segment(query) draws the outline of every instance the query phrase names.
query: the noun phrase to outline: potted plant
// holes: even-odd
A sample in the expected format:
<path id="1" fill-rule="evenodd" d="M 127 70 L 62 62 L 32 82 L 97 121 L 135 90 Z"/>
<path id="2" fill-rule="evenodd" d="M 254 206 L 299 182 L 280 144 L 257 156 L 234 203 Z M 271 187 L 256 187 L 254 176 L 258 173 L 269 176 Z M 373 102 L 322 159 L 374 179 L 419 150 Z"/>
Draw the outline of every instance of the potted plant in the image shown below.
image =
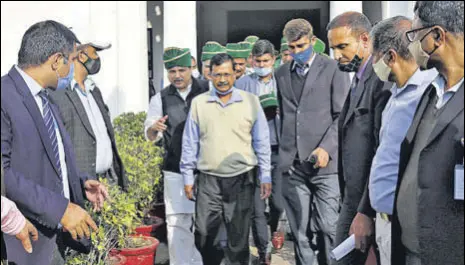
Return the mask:
<path id="1" fill-rule="evenodd" d="M 161 149 L 146 141 L 143 132 L 143 123 L 146 113 L 128 113 L 120 116 L 114 121 L 115 127 L 115 136 L 118 147 L 129 181 L 129 186 L 127 192 L 123 192 L 118 186 L 108 186 L 110 201 L 105 202 L 103 209 L 100 213 L 91 213 L 100 229 L 92 234 L 93 247 L 89 254 L 79 254 L 71 251 L 67 257 L 67 265 L 82 265 L 86 264 L 101 265 L 117 262 L 118 256 L 122 256 L 123 264 L 152 265 L 159 241 L 154 238 L 132 236 L 137 226 L 141 226 L 150 209 L 153 196 L 159 190 L 161 174 L 159 169 L 162 161 Z M 141 258 L 135 258 L 135 253 Z M 106 180 L 101 181 L 106 184 Z"/>

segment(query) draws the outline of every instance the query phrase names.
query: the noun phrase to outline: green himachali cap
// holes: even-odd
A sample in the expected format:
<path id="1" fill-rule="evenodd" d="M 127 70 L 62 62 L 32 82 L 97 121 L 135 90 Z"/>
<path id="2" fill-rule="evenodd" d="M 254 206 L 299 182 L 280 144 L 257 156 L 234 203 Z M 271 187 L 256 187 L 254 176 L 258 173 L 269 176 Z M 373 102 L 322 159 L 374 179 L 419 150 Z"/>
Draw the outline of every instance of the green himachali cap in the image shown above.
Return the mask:
<path id="1" fill-rule="evenodd" d="M 281 40 L 281 44 L 280 51 L 281 53 L 288 50 L 289 49 L 287 39 L 284 37 L 283 36 Z"/>
<path id="2" fill-rule="evenodd" d="M 252 47 L 259 39 L 259 37 L 252 35 L 247 37 L 246 37 L 244 41 L 252 44 Z"/>
<path id="3" fill-rule="evenodd" d="M 202 49 L 201 59 L 202 63 L 204 61 L 211 60 L 211 57 L 212 59 L 214 55 L 221 53 L 226 53 L 226 47 L 223 46 L 217 42 L 213 41 L 209 41 L 204 45 Z"/>
<path id="4" fill-rule="evenodd" d="M 260 103 L 263 109 L 266 109 L 272 107 L 278 107 L 278 102 L 277 98 L 274 93 L 269 93 L 271 94 L 266 94 L 259 97 Z"/>
<path id="5" fill-rule="evenodd" d="M 316 37 L 316 41 L 313 47 L 314 52 L 316 53 L 323 54 L 325 51 L 326 46 L 324 42 L 321 39 L 317 38 Z"/>
<path id="6" fill-rule="evenodd" d="M 191 54 L 189 49 L 185 48 L 185 49 L 174 47 L 169 47 L 164 50 L 163 58 L 165 67 L 166 69 L 170 69 L 177 66 L 182 67 L 191 67 L 192 62 L 191 59 Z"/>
<path id="7" fill-rule="evenodd" d="M 249 54 L 250 54 L 252 45 L 250 43 L 246 42 L 242 42 L 238 43 L 228 43 L 226 46 L 227 54 L 228 54 L 234 58 L 248 58 Z"/>

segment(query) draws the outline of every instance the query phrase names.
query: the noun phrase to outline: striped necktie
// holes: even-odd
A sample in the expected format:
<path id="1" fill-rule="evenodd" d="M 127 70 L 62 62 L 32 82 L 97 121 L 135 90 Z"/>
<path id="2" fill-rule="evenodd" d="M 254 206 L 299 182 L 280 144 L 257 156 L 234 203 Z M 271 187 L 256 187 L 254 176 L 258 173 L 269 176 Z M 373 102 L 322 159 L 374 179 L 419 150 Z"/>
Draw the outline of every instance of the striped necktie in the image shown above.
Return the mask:
<path id="1" fill-rule="evenodd" d="M 60 179 L 62 179 L 62 175 L 60 159 L 58 144 L 58 139 L 56 133 L 56 121 L 51 109 L 47 91 L 43 90 L 38 94 L 42 100 L 43 108 L 43 117 L 46 129 L 48 133 L 50 140 L 52 144 L 53 156 L 53 161 L 58 170 Z"/>

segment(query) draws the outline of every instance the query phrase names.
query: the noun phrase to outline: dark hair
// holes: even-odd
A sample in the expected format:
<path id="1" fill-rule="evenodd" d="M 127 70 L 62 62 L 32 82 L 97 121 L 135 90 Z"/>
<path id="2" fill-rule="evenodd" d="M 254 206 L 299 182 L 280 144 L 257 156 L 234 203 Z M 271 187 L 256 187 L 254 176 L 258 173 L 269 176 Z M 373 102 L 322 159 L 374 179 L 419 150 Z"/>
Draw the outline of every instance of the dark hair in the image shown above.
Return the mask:
<path id="1" fill-rule="evenodd" d="M 438 25 L 442 27 L 449 32 L 459 35 L 463 36 L 464 30 L 464 1 L 417 1 L 414 8 L 414 11 L 425 27 L 430 26 Z"/>
<path id="2" fill-rule="evenodd" d="M 354 36 L 358 36 L 364 33 L 368 33 L 372 30 L 372 25 L 370 21 L 364 14 L 357 12 L 346 12 L 340 15 L 339 15 L 332 20 L 327 26 L 326 30 L 329 31 L 338 28 L 343 27 L 347 27 L 351 29 Z"/>
<path id="3" fill-rule="evenodd" d="M 25 33 L 22 39 L 21 46 L 18 55 L 18 67 L 23 69 L 29 67 L 41 65 L 47 61 L 49 57 L 56 53 L 63 53 L 66 57 L 74 50 L 74 44 L 79 42 L 74 33 L 64 25 L 55 21 L 49 20 L 45 21 L 39 22 L 30 27 Z"/>
<path id="4" fill-rule="evenodd" d="M 313 36 L 313 28 L 312 26 L 307 20 L 303 19 L 294 19 L 286 23 L 285 27 L 283 31 L 283 34 L 287 40 L 291 42 L 296 41 L 300 39 L 305 36 L 307 36 L 310 40 Z"/>
<path id="5" fill-rule="evenodd" d="M 275 49 L 273 44 L 269 41 L 264 39 L 259 39 L 254 45 L 252 49 L 252 55 L 258 57 L 262 56 L 266 54 L 270 54 L 271 56 L 275 56 Z"/>
<path id="6" fill-rule="evenodd" d="M 406 60 L 409 60 L 413 58 L 408 48 L 409 42 L 406 36 L 406 32 L 411 29 L 411 21 L 409 18 L 402 16 L 397 16 L 382 21 L 375 25 L 370 33 L 372 40 L 373 45 L 374 53 L 386 53 L 390 49 L 394 49 L 397 53 L 401 57 Z"/>
<path id="7" fill-rule="evenodd" d="M 213 56 L 210 62 L 210 71 L 213 72 L 213 66 L 219 66 L 225 63 L 230 62 L 231 62 L 234 71 L 235 67 L 234 58 L 226 53 L 220 53 Z"/>

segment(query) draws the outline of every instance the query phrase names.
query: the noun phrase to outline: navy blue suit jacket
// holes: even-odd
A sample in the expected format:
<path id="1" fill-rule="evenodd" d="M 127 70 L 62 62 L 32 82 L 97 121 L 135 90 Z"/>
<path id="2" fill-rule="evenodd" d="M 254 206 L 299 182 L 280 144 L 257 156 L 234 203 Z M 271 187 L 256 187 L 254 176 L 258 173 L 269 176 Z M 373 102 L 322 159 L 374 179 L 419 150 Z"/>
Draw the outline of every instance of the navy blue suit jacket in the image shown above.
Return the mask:
<path id="1" fill-rule="evenodd" d="M 39 241 L 33 243 L 33 254 L 27 254 L 18 240 L 13 237 L 5 236 L 8 257 L 9 261 L 14 262 L 18 265 L 41 264 L 49 264 L 56 244 L 56 236 L 59 232 L 58 226 L 69 202 L 61 193 L 63 188 L 62 181 L 59 176 L 59 170 L 52 161 L 53 153 L 51 141 L 48 134 L 40 111 L 33 96 L 25 82 L 17 70 L 13 67 L 8 74 L 1 78 L 1 151 L 5 173 L 4 179 L 8 197 L 15 202 L 20 210 L 39 230 Z M 86 179 L 80 176 L 76 166 L 75 157 L 71 142 L 55 106 L 51 104 L 51 109 L 57 121 L 62 138 L 66 157 L 70 192 L 70 201 L 82 206 L 84 202 L 84 183 Z"/>

